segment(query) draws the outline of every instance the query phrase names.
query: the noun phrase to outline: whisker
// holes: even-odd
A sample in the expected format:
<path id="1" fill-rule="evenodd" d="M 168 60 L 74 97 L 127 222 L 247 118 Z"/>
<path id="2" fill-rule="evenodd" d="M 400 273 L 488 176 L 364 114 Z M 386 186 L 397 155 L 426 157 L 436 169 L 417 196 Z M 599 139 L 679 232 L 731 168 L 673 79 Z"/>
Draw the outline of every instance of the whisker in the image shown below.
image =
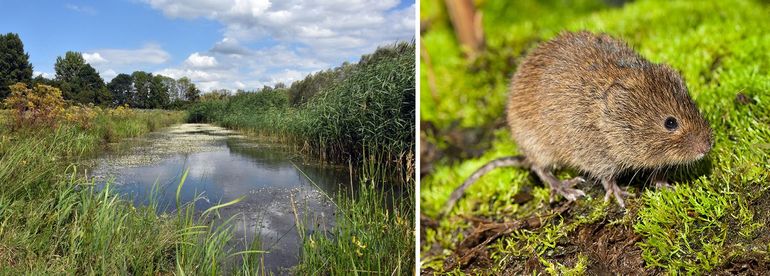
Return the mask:
<path id="1" fill-rule="evenodd" d="M 653 177 L 658 173 L 659 168 L 654 168 L 650 174 L 647 177 L 646 181 L 647 185 L 652 186 Z"/>

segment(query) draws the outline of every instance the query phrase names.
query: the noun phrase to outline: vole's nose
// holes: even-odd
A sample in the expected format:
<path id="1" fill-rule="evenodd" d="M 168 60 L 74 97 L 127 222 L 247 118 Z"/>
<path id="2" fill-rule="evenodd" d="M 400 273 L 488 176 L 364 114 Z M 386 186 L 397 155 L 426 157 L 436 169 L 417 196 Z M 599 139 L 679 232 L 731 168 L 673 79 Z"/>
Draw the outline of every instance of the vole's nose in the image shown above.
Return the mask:
<path id="1" fill-rule="evenodd" d="M 699 159 L 706 155 L 711 149 L 712 148 L 712 144 L 710 139 L 706 140 L 706 141 L 698 143 L 695 144 L 694 149 L 697 155 L 697 159 Z"/>

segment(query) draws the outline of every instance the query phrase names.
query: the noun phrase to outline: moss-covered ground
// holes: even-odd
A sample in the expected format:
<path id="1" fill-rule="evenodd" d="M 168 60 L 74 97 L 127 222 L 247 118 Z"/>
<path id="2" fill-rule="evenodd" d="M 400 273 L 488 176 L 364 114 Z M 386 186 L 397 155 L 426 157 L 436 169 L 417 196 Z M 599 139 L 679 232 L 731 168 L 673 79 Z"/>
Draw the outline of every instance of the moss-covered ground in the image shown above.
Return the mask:
<path id="1" fill-rule="evenodd" d="M 421 93 L 420 97 L 422 177 L 420 188 L 421 218 L 421 269 L 423 273 L 521 274 L 535 272 L 558 274 L 742 273 L 751 274 L 770 274 L 770 97 L 770 3 L 749 1 L 636 1 L 618 5 L 610 1 L 476 1 L 482 17 L 487 46 L 471 61 L 458 44 L 442 1 L 421 1 Z M 704 161 L 683 171 L 670 189 L 657 190 L 638 175 L 621 181 L 636 195 L 626 198 L 627 210 L 621 210 L 614 202 L 604 203 L 602 186 L 589 182 L 579 186 L 589 195 L 570 205 L 564 199 L 551 203 L 548 199 L 549 191 L 524 169 L 502 168 L 491 172 L 470 188 L 448 216 L 438 220 L 439 211 L 453 189 L 478 168 L 494 158 L 518 154 L 505 126 L 504 107 L 509 79 L 528 50 L 562 31 L 583 29 L 606 33 L 622 38 L 649 60 L 668 64 L 681 72 L 692 96 L 714 129 L 715 147 Z M 567 170 L 557 173 L 560 178 L 575 176 L 575 172 Z"/>

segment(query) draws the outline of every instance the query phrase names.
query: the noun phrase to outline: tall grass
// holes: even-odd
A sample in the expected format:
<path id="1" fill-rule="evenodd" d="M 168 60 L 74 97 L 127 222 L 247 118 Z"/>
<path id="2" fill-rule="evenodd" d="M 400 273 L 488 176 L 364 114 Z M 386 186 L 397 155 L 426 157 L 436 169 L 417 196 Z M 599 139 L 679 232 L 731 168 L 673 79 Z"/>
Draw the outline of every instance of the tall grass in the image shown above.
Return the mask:
<path id="1" fill-rule="evenodd" d="M 145 111 L 128 115 L 103 112 L 97 115 L 94 127 L 87 129 L 66 125 L 55 128 L 8 130 L 0 130 L 0 236 L 0 274 L 67 274 L 71 275 L 96 274 L 100 275 L 131 274 L 222 274 L 222 265 L 229 256 L 225 247 L 230 238 L 229 223 L 215 223 L 210 219 L 222 204 L 200 214 L 194 212 L 194 202 L 178 205 L 176 218 L 156 214 L 157 204 L 136 208 L 113 193 L 108 185 L 99 190 L 72 164 L 81 158 L 96 151 L 104 141 L 142 134 L 161 126 L 183 121 L 184 112 Z"/>
<path id="2" fill-rule="evenodd" d="M 393 185 L 382 185 L 388 181 L 389 170 L 380 164 L 364 161 L 359 182 L 360 188 L 355 195 L 339 193 L 334 200 L 337 208 L 335 224 L 332 229 L 323 229 L 308 236 L 304 235 L 304 219 L 296 218 L 298 231 L 302 240 L 301 261 L 294 271 L 298 275 L 342 275 L 365 274 L 412 275 L 415 263 L 414 254 L 414 181 L 409 182 L 404 190 L 393 190 Z"/>
<path id="3" fill-rule="evenodd" d="M 235 216 L 219 221 L 215 220 L 219 217 L 216 210 L 239 203 L 242 197 L 226 203 L 213 206 L 200 213 L 195 210 L 196 201 L 204 199 L 199 196 L 189 202 L 184 203 L 179 199 L 188 171 L 185 171 L 177 188 L 176 195 L 176 220 L 175 253 L 174 257 L 177 274 L 191 274 L 195 275 L 204 274 L 218 275 L 228 271 L 226 265 L 233 260 L 233 255 L 252 254 L 260 254 L 265 252 L 260 250 L 252 250 L 241 252 L 237 252 L 232 255 L 229 254 L 228 244 L 233 237 L 233 231 Z M 252 269 L 247 266 L 243 269 Z"/>
<path id="4" fill-rule="evenodd" d="M 341 66 L 333 70 L 336 77 L 325 79 L 313 89 L 321 87 L 307 100 L 293 106 L 291 99 L 306 86 L 294 85 L 290 88 L 265 88 L 260 91 L 239 93 L 229 97 L 201 102 L 190 109 L 190 120 L 197 122 L 214 122 L 230 128 L 252 131 L 259 134 L 282 137 L 301 148 L 326 160 L 341 162 L 346 164 L 350 161 L 356 163 L 364 160 L 366 152 L 378 157 L 378 162 L 384 166 L 394 169 L 404 177 L 410 177 L 413 173 L 415 117 L 415 43 L 400 43 L 377 49 L 373 54 L 363 56 L 357 64 Z M 311 74 L 305 81 L 313 79 Z"/>

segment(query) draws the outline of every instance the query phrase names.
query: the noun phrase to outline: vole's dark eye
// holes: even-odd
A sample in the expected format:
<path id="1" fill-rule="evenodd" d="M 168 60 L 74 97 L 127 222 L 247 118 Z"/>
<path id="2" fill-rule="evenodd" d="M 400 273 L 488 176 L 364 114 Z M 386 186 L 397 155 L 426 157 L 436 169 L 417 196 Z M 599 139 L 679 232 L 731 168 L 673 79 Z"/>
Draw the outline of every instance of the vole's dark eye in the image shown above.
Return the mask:
<path id="1" fill-rule="evenodd" d="M 664 124 L 665 128 L 670 131 L 676 130 L 678 127 L 678 123 L 676 119 L 677 118 L 669 117 L 665 120 Z"/>

